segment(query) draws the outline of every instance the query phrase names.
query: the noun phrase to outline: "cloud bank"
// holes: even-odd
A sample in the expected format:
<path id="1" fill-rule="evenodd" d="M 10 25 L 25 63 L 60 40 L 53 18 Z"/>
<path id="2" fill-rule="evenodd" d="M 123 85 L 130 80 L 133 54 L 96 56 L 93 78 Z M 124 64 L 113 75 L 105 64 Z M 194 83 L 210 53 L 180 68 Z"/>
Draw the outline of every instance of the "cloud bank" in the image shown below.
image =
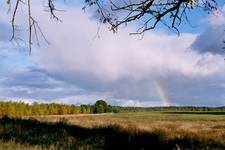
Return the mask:
<path id="1" fill-rule="evenodd" d="M 155 80 L 160 80 L 165 92 L 168 96 L 171 105 L 225 105 L 224 82 L 224 54 L 219 48 L 221 44 L 217 43 L 223 34 L 220 35 L 223 25 L 221 20 L 225 18 L 221 15 L 219 19 L 209 17 L 209 21 L 212 21 L 206 31 L 200 35 L 184 33 L 179 37 L 177 35 L 167 34 L 165 32 L 153 31 L 146 33 L 142 41 L 136 36 L 130 36 L 129 32 L 135 30 L 131 27 L 121 28 L 117 34 L 110 32 L 106 25 L 99 25 L 93 18 L 91 13 L 83 13 L 79 6 L 71 7 L 61 5 L 68 11 L 59 15 L 63 19 L 63 23 L 57 23 L 50 21 L 48 15 L 38 6 L 34 8 L 34 14 L 37 16 L 39 23 L 51 44 L 40 47 L 36 47 L 31 58 L 31 63 L 37 68 L 38 72 L 31 68 L 26 72 L 19 75 L 17 73 L 9 74 L 11 79 L 2 81 L 5 91 L 11 91 L 4 97 L 16 96 L 25 97 L 29 99 L 40 99 L 50 101 L 55 99 L 59 102 L 76 103 L 92 103 L 95 99 L 102 98 L 106 98 L 110 103 L 120 105 L 131 105 L 142 106 L 163 105 L 163 101 L 157 93 L 154 83 Z"/>

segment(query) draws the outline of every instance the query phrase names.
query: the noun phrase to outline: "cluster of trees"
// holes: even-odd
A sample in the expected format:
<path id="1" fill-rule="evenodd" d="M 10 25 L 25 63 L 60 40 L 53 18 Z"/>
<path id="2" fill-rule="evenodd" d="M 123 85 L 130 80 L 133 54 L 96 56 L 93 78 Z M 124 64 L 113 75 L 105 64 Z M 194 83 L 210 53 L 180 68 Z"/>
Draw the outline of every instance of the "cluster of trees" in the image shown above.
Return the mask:
<path id="1" fill-rule="evenodd" d="M 0 116 L 4 116 L 4 115 L 16 117 L 24 116 L 43 115 L 56 115 L 75 114 L 81 114 L 100 113 L 104 113 L 111 112 L 113 111 L 111 106 L 110 106 L 103 100 L 99 100 L 93 105 L 82 105 L 78 106 L 74 105 L 56 104 L 56 103 L 47 104 L 39 103 L 35 102 L 31 104 L 29 104 L 22 102 L 11 102 L 13 101 L 5 102 L 0 102 Z"/>
<path id="2" fill-rule="evenodd" d="M 93 107 L 93 113 L 104 113 L 111 112 L 115 112 L 115 111 L 112 106 L 108 105 L 107 104 L 104 100 L 99 100 L 97 101 L 96 101 L 95 105 Z"/>

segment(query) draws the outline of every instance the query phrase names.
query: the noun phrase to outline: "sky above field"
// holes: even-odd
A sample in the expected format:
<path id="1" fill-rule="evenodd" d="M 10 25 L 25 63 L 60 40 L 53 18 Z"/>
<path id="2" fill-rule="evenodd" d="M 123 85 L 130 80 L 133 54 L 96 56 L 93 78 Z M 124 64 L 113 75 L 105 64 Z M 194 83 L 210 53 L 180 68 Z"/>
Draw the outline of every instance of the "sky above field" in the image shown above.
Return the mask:
<path id="1" fill-rule="evenodd" d="M 45 11 L 44 4 L 34 0 L 33 10 L 33 14 L 47 38 L 50 44 L 46 44 L 41 38 L 40 46 L 34 43 L 31 56 L 28 56 L 28 51 L 24 41 L 19 41 L 20 44 L 9 42 L 12 31 L 10 24 L 11 13 L 7 13 L 7 8 L 0 1 L 0 99 L 5 100 L 23 100 L 27 102 L 52 102 L 72 104 L 89 104 L 93 103 L 98 99 L 106 99 L 108 103 L 113 105 L 132 106 L 152 106 L 175 105 L 221 106 L 225 104 L 225 52 L 222 48 L 225 37 L 225 7 L 221 7 L 219 11 L 209 15 L 199 10 L 190 13 L 190 19 L 192 26 L 185 22 L 180 26 L 181 35 L 178 36 L 167 29 L 160 26 L 155 30 L 145 33 L 144 38 L 140 40 L 140 36 L 130 36 L 129 33 L 137 29 L 137 24 L 131 24 L 126 27 L 122 26 L 116 35 L 109 31 L 108 25 L 99 24 L 96 18 L 94 11 L 89 9 L 85 12 L 82 10 L 83 4 L 81 0 L 76 2 L 68 1 L 65 3 L 56 3 L 57 8 L 64 11 L 56 12 L 64 22 L 60 23 L 50 19 L 49 13 Z M 21 12 L 16 19 L 21 31 L 16 34 L 21 39 L 27 39 L 26 21 L 24 12 L 27 11 L 20 7 Z"/>

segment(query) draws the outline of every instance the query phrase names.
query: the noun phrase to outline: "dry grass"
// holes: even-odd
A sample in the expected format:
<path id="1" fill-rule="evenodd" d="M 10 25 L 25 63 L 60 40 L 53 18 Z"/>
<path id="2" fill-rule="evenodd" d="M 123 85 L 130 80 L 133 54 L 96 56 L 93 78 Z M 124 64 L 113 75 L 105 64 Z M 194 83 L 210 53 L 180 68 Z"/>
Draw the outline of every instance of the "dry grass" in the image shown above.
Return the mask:
<path id="1" fill-rule="evenodd" d="M 123 149 L 133 150 L 146 149 L 153 149 L 162 150 L 167 149 L 172 150 L 176 149 L 189 150 L 202 149 L 207 150 L 212 149 L 221 150 L 225 149 L 225 112 L 217 113 L 210 112 L 206 113 L 184 112 L 179 113 L 167 112 L 136 112 L 134 113 L 102 114 L 94 115 L 74 115 L 52 116 L 38 116 L 18 118 L 14 118 L 4 117 L 0 118 L 0 150 L 3 149 L 20 149 L 38 149 L 42 150 L 51 149 L 53 150 L 58 149 L 75 150 L 73 149 L 84 150 L 97 150 L 104 149 L 108 150 Z"/>
<path id="2" fill-rule="evenodd" d="M 61 119 L 59 118 L 64 118 L 68 124 L 81 126 L 82 127 L 89 128 L 104 127 L 113 125 L 117 125 L 126 130 L 137 132 L 141 132 L 156 133 L 162 134 L 167 140 L 180 139 L 187 138 L 194 139 L 198 139 L 201 141 L 211 141 L 214 143 L 225 146 L 225 115 L 192 114 L 175 114 L 155 112 L 145 112 L 141 113 L 130 113 L 112 114 L 90 115 L 75 115 L 53 116 L 38 116 L 34 118 L 40 121 L 57 122 Z"/>

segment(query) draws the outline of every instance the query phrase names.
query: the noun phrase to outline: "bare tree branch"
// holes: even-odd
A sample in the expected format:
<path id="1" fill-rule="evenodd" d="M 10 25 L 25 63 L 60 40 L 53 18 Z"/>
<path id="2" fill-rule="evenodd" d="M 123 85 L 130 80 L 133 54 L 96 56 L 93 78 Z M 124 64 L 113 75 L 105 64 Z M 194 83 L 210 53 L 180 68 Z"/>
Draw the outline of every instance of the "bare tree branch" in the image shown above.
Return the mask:
<path id="1" fill-rule="evenodd" d="M 29 29 L 29 40 L 28 38 L 29 42 L 29 55 L 31 55 L 32 43 L 32 31 L 33 19 L 31 15 L 31 5 L 30 0 L 26 0 L 28 1 L 28 15 Z"/>
<path id="2" fill-rule="evenodd" d="M 96 11 L 100 16 L 99 18 L 101 23 L 107 23 L 110 25 L 113 32 L 117 32 L 118 28 L 122 25 L 126 25 L 129 23 L 142 21 L 136 32 L 130 33 L 131 35 L 136 34 L 143 34 L 149 30 L 155 29 L 157 25 L 161 24 L 174 31 L 179 35 L 179 27 L 184 20 L 190 23 L 188 16 L 188 12 L 196 8 L 200 8 L 204 10 L 209 12 L 215 10 L 217 7 L 217 0 L 132 0 L 122 0 L 118 1 L 112 0 L 85 0 L 86 6 L 82 8 L 85 9 L 87 5 L 89 7 L 96 6 Z M 27 10 L 28 18 L 28 41 L 29 55 L 31 55 L 33 41 L 32 34 L 39 45 L 39 39 L 38 35 L 41 35 L 45 42 L 49 43 L 43 33 L 37 21 L 33 18 L 32 13 L 32 8 L 31 0 L 27 0 L 26 3 L 21 0 L 12 1 L 10 0 L 6 0 L 7 4 L 9 4 L 9 11 L 11 7 L 11 3 L 16 4 L 12 6 L 14 6 L 12 18 L 11 22 L 12 30 L 12 34 L 11 41 L 15 39 L 16 25 L 16 17 L 20 3 L 27 4 L 28 12 Z M 48 10 L 50 14 L 50 18 L 55 19 L 56 21 L 63 22 L 54 12 L 59 11 L 55 6 L 54 0 L 46 0 Z"/>
<path id="3" fill-rule="evenodd" d="M 46 37 L 42 31 L 41 28 L 38 23 L 33 17 L 32 14 L 32 10 L 31 5 L 32 7 L 31 0 L 27 0 L 27 4 L 21 0 L 16 0 L 15 4 L 15 8 L 13 10 L 11 22 L 12 31 L 12 35 L 10 41 L 16 41 L 16 43 L 18 43 L 17 40 L 18 39 L 21 41 L 23 39 L 16 37 L 17 24 L 16 26 L 16 17 L 20 3 L 27 5 L 28 24 L 28 43 L 29 55 L 31 55 L 32 48 L 32 44 L 33 40 L 32 35 L 34 34 L 36 40 L 38 45 L 39 45 L 39 40 L 38 36 L 40 35 L 48 45 L 49 43 Z M 61 22 L 63 21 L 58 17 L 55 15 L 55 11 L 57 11 L 53 2 L 53 0 L 48 0 L 48 6 L 47 6 L 49 10 L 51 17 L 51 18 Z M 9 5 L 9 12 L 11 9 L 11 5 L 12 1 L 11 0 L 7 0 L 7 4 Z"/>
<path id="4" fill-rule="evenodd" d="M 200 1 L 194 0 L 140 0 L 133 2 L 130 0 L 124 0 L 118 3 L 118 1 L 114 2 L 112 0 L 108 0 L 108 5 L 110 5 L 111 11 L 107 10 L 106 12 L 103 3 L 106 1 L 96 0 L 86 0 L 86 2 L 89 6 L 96 5 L 98 6 L 98 11 L 100 15 L 100 20 L 106 23 L 106 22 L 110 24 L 113 31 L 117 30 L 119 26 L 132 22 L 136 22 L 140 20 L 145 20 L 141 27 L 139 27 L 136 33 L 130 33 L 133 34 L 142 34 L 146 31 L 153 29 L 160 23 L 164 25 L 170 29 L 175 30 L 179 35 L 179 27 L 182 22 L 185 21 L 189 22 L 186 12 L 191 10 L 195 8 L 201 8 L 207 11 L 211 11 L 217 9 L 217 4 L 215 0 L 198 0 Z M 120 12 L 126 16 L 124 17 L 114 16 L 112 12 Z M 166 24 L 164 20 L 169 20 Z"/>
<path id="5" fill-rule="evenodd" d="M 12 28 L 13 31 L 12 32 L 11 42 L 15 37 L 15 20 L 18 8 L 20 1 L 21 0 L 17 0 L 15 6 L 13 13 L 11 24 Z M 8 1 L 6 2 L 9 3 L 10 6 L 10 1 Z"/>

